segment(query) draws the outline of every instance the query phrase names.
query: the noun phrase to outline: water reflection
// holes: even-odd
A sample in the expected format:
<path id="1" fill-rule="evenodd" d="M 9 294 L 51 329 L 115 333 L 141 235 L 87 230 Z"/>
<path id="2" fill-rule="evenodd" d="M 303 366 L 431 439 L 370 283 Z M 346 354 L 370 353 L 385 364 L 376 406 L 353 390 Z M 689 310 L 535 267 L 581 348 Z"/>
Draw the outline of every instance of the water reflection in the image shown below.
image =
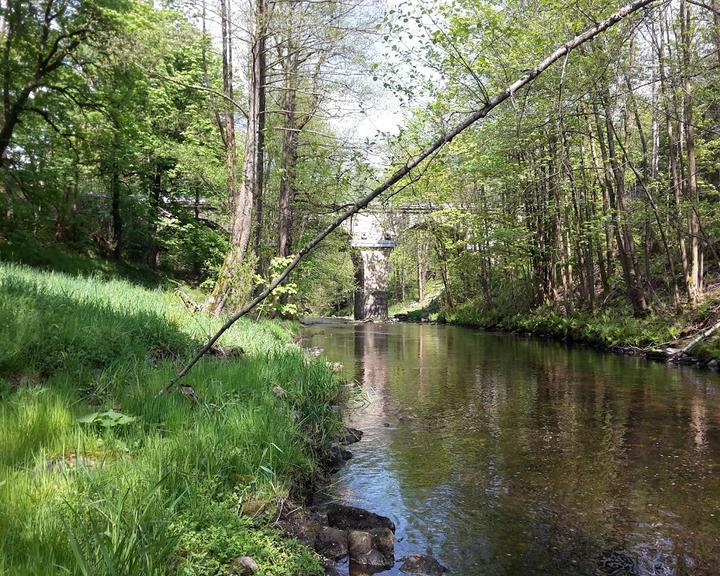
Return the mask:
<path id="1" fill-rule="evenodd" d="M 352 448 L 355 456 L 338 477 L 335 489 L 338 498 L 392 516 L 398 528 L 397 556 L 418 552 L 434 554 L 456 574 L 479 575 L 569 574 L 707 575 L 720 573 L 720 380 L 715 374 L 675 368 L 528 339 L 442 326 L 379 324 L 308 327 L 306 334 L 309 345 L 323 348 L 329 361 L 339 361 L 372 401 L 352 414 L 350 424 L 366 431 L 363 441 Z"/>

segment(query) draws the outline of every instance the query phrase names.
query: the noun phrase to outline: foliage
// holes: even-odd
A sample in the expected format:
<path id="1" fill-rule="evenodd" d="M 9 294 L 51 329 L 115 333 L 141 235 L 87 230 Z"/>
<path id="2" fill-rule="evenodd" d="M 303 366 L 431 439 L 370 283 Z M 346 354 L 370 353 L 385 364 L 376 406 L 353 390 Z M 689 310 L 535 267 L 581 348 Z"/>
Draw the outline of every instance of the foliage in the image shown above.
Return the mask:
<path id="1" fill-rule="evenodd" d="M 718 320 L 717 310 L 701 319 L 702 311 L 715 297 L 719 260 L 717 137 L 707 127 L 717 124 L 717 24 L 709 12 L 684 1 L 661 6 L 621 23 L 516 94 L 511 103 L 454 139 L 427 165 L 422 178 L 408 185 L 393 201 L 434 203 L 437 207 L 429 220 L 429 254 L 418 254 L 411 238 L 404 239 L 395 259 L 394 297 L 406 300 L 416 298 L 414 272 L 421 263 L 429 267 L 429 277 L 443 280 L 445 317 L 456 321 L 546 334 L 608 346 L 670 343 Z M 589 2 L 581 8 L 562 7 L 543 1 L 494 5 L 478 0 L 426 4 L 419 10 L 401 2 L 388 39 L 396 45 L 394 56 L 409 65 L 421 54 L 430 72 L 424 82 L 412 67 L 415 85 L 428 99 L 412 111 L 408 124 L 394 148 L 397 166 L 457 120 L 458 110 L 474 110 L 553 50 L 561 39 L 567 39 L 609 13 L 616 5 Z"/>
<path id="2" fill-rule="evenodd" d="M 294 541 L 283 539 L 277 531 L 257 524 L 259 520 L 237 514 L 231 497 L 211 503 L 200 521 L 196 518 L 181 517 L 173 526 L 173 531 L 179 535 L 178 557 L 179 561 L 178 574 L 198 576 L 223 576 L 227 573 L 226 567 L 234 559 L 241 556 L 250 556 L 264 566 L 263 573 L 274 576 L 283 576 L 287 574 L 300 574 L 310 576 L 323 573 L 314 555 L 310 550 Z"/>
<path id="3" fill-rule="evenodd" d="M 114 410 L 109 410 L 104 412 L 95 412 L 79 417 L 77 421 L 82 424 L 86 424 L 90 425 L 97 424 L 106 428 L 112 428 L 118 426 L 124 426 L 132 423 L 136 421 L 135 417 L 120 413 Z"/>
<path id="4" fill-rule="evenodd" d="M 292 325 L 243 321 L 225 336 L 220 345 L 246 351 L 240 358 L 203 360 L 186 380 L 202 400 L 196 406 L 180 394 L 157 396 L 176 368 L 171 358 L 189 355 L 223 320 L 189 312 L 175 295 L 97 276 L 76 277 L 5 264 L 0 266 L 2 317 L 0 335 L 6 343 L 0 377 L 0 569 L 11 574 L 102 573 L 135 574 L 165 574 L 176 568 L 183 573 L 221 573 L 233 550 L 252 552 L 265 574 L 318 574 L 320 565 L 313 553 L 298 544 L 286 543 L 261 520 L 237 515 L 239 499 L 286 497 L 298 483 L 310 482 L 318 475 L 317 458 L 340 427 L 333 405 L 339 392 L 338 379 L 320 360 L 312 360 L 289 341 Z M 281 399 L 271 392 L 278 385 L 287 392 Z"/>
<path id="5" fill-rule="evenodd" d="M 90 35 L 77 34 L 77 66 L 68 66 L 64 58 L 22 112 L 21 120 L 14 128 L 8 160 L 3 166 L 3 216 L 0 220 L 0 236 L 28 230 L 44 245 L 56 240 L 69 249 L 154 265 L 160 262 L 167 269 L 197 276 L 215 263 L 224 247 L 218 228 L 208 225 L 207 213 L 217 209 L 223 182 L 220 142 L 206 92 L 184 88 L 186 84 L 216 81 L 217 61 L 204 36 L 180 14 L 135 1 L 106 3 L 114 12 L 108 12 L 102 3 L 63 2 L 53 9 L 50 1 L 34 3 L 39 12 L 57 10 L 58 19 L 79 18 L 86 12 L 100 12 L 108 22 L 104 27 L 92 23 Z M 13 47 L 23 58 L 11 56 L 11 62 L 38 61 L 34 51 L 43 48 L 42 35 L 37 31 L 21 42 L 17 35 Z M 17 14 L 19 31 L 33 25 L 29 14 Z M 62 38 L 65 23 L 50 32 Z M 13 81 L 23 81 L 23 75 L 13 74 Z M 8 6 L 21 5 L 13 0 Z"/>

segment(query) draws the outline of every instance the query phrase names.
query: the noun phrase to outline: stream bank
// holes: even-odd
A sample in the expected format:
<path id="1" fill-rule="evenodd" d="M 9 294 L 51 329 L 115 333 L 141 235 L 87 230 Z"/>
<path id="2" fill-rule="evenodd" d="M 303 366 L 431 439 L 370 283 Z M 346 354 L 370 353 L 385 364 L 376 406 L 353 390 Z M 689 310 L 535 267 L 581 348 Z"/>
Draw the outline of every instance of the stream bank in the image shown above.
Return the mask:
<path id="1" fill-rule="evenodd" d="M 0 263 L 0 411 L 0 574 L 50 576 L 61 570 L 76 574 L 215 576 L 254 569 L 266 576 L 306 576 L 323 574 L 324 566 L 311 549 L 281 534 L 271 514 L 277 503 L 286 502 L 299 487 L 314 484 L 324 475 L 320 464 L 332 440 L 342 428 L 337 408 L 343 392 L 342 380 L 320 359 L 308 356 L 293 340 L 296 324 L 241 321 L 224 336 L 217 353 L 204 358 L 182 382 L 193 394 L 157 394 L 175 373 L 180 362 L 191 355 L 223 320 L 193 312 L 172 292 L 144 288 L 123 280 L 69 275 Z"/>
<path id="2" fill-rule="evenodd" d="M 630 576 L 669 574 L 715 575 L 720 545 L 720 485 L 716 471 L 720 465 L 720 381 L 717 374 L 682 366 L 671 369 L 660 363 L 532 338 L 430 323 L 348 323 L 310 326 L 303 330 L 308 348 L 322 348 L 325 360 L 343 365 L 342 374 L 357 386 L 359 400 L 347 414 L 347 424 L 365 431 L 362 441 L 350 447 L 354 456 L 336 473 L 328 490 L 333 501 L 371 511 L 389 518 L 396 527 L 395 557 L 406 558 L 421 551 L 434 557 L 453 574 L 607 576 L 619 567 Z M 399 562 L 382 576 L 401 576 Z"/>
<path id="3" fill-rule="evenodd" d="M 715 370 L 720 369 L 720 337 L 716 334 L 700 342 L 688 353 L 678 353 L 693 337 L 720 321 L 720 296 L 709 293 L 703 304 L 678 311 L 666 309 L 652 312 L 643 318 L 636 318 L 621 305 L 616 309 L 610 305 L 593 313 L 579 311 L 560 313 L 555 306 L 542 306 L 530 311 L 505 313 L 498 309 L 489 311 L 479 304 L 468 302 L 449 308 L 441 303 L 442 297 L 438 296 L 424 307 L 414 308 L 410 305 L 396 307 L 404 312 L 395 316 L 399 321 L 416 322 L 433 321 L 472 328 L 531 336 L 582 345 L 601 351 L 642 357 L 652 360 Z"/>
<path id="4" fill-rule="evenodd" d="M 672 319 L 654 317 L 643 319 L 631 317 L 614 317 L 609 315 L 561 314 L 551 311 L 539 311 L 499 318 L 494 315 L 487 315 L 468 309 L 460 308 L 454 311 L 444 310 L 438 317 L 438 321 L 456 325 L 537 337 L 586 346 L 601 351 L 641 357 L 650 360 L 713 370 L 720 370 L 720 342 L 716 338 L 698 343 L 689 353 L 682 353 L 683 339 L 689 340 L 704 328 L 703 324 L 692 326 L 682 315 Z"/>

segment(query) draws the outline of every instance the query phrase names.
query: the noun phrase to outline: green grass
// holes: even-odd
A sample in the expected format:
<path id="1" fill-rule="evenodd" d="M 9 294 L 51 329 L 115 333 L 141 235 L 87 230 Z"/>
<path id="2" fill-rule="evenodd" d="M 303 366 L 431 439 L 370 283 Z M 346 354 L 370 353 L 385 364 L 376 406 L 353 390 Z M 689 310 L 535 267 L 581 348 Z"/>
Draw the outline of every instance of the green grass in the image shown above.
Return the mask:
<path id="1" fill-rule="evenodd" d="M 389 314 L 391 318 L 398 315 L 403 315 L 414 321 L 431 318 L 436 315 L 440 307 L 440 300 L 443 290 L 443 285 L 441 280 L 433 279 L 426 282 L 424 299 L 420 302 L 411 300 L 409 301 L 393 302 L 389 307 Z"/>
<path id="2" fill-rule="evenodd" d="M 162 278 L 160 274 L 146 266 L 103 258 L 97 255 L 89 244 L 83 248 L 76 246 L 74 250 L 53 240 L 41 241 L 25 230 L 18 229 L 8 233 L 0 230 L 0 261 L 23 264 L 39 269 L 75 275 L 87 275 L 94 274 L 109 278 L 127 279 L 145 286 L 156 286 Z"/>
<path id="3" fill-rule="evenodd" d="M 319 475 L 318 458 L 340 426 L 334 408 L 340 383 L 322 361 L 310 359 L 291 341 L 292 325 L 241 322 L 222 338 L 222 347 L 243 347 L 246 355 L 234 359 L 205 358 L 182 383 L 193 387 L 202 400 L 197 405 L 179 393 L 157 396 L 182 362 L 222 320 L 190 313 L 175 295 L 99 276 L 71 276 L 10 264 L 0 264 L 0 481 L 0 574 L 118 574 L 225 574 L 226 565 L 239 555 L 252 555 L 265 575 L 321 574 L 321 565 L 314 553 L 296 542 L 283 540 L 271 526 L 267 515 L 242 515 L 243 504 L 249 501 L 274 501 Z M 272 391 L 280 385 L 287 393 L 279 397 Z"/>
<path id="4" fill-rule="evenodd" d="M 709 298 L 703 307 L 691 308 L 681 312 L 658 310 L 643 318 L 634 317 L 631 311 L 621 306 L 611 306 L 593 313 L 577 312 L 566 314 L 560 312 L 550 305 L 537 308 L 523 313 L 505 314 L 499 309 L 487 309 L 477 302 L 467 302 L 451 310 L 443 310 L 440 317 L 444 321 L 456 324 L 527 333 L 580 343 L 607 349 L 631 346 L 641 348 L 675 345 L 680 346 L 686 337 L 695 334 L 704 323 L 710 320 L 717 302 Z M 695 347 L 691 352 L 693 356 L 705 361 L 720 357 L 720 338 L 714 338 Z"/>

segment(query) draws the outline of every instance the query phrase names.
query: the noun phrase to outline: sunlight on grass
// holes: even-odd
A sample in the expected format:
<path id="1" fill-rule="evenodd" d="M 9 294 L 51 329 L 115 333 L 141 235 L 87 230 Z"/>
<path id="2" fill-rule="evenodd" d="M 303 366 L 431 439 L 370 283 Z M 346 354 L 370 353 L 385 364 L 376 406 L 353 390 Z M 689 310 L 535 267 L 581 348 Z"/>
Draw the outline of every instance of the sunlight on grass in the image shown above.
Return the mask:
<path id="1" fill-rule="evenodd" d="M 222 320 L 190 313 L 174 295 L 99 277 L 74 277 L 0 263 L 0 336 L 6 344 L 0 353 L 0 574 L 221 574 L 234 556 L 252 552 L 265 574 L 321 574 L 321 565 L 315 554 L 297 543 L 283 541 L 263 520 L 245 518 L 238 513 L 244 499 L 286 497 L 292 488 L 317 476 L 317 456 L 337 432 L 339 425 L 333 406 L 342 387 L 321 361 L 309 359 L 291 340 L 291 325 L 243 322 L 229 331 L 220 344 L 245 350 L 238 358 L 204 358 L 183 383 L 192 386 L 203 401 L 196 404 L 180 394 L 156 395 L 178 367 Z M 279 385 L 287 392 L 280 398 L 272 392 Z"/>

